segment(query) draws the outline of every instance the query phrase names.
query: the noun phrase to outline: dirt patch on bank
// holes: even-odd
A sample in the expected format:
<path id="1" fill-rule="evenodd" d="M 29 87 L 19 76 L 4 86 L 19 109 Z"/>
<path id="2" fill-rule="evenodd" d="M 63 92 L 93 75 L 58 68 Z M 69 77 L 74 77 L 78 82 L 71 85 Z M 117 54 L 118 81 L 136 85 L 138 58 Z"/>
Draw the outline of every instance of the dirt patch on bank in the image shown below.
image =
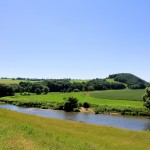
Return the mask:
<path id="1" fill-rule="evenodd" d="M 94 111 L 92 109 L 88 108 L 81 107 L 80 110 L 80 112 L 85 113 L 94 113 Z"/>

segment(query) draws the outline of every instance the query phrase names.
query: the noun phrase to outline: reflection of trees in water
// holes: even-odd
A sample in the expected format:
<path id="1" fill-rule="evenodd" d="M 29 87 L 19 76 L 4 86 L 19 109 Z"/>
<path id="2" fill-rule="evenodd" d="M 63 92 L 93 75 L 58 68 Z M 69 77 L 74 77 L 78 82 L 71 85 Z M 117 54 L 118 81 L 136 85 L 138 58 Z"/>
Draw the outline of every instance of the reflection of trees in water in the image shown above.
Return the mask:
<path id="1" fill-rule="evenodd" d="M 144 130 L 150 130 L 150 118 L 148 119 L 147 120 L 146 122 L 145 120 L 144 126 Z"/>
<path id="2" fill-rule="evenodd" d="M 63 119 L 68 120 L 75 120 L 75 122 L 78 118 L 78 113 L 72 112 L 63 112 Z"/>

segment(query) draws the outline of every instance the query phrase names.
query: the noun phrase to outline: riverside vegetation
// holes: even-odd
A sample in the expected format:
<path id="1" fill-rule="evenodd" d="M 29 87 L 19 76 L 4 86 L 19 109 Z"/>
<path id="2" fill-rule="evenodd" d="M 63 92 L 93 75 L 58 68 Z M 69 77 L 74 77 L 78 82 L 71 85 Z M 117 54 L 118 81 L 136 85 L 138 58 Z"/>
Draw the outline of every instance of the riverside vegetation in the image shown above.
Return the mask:
<path id="1" fill-rule="evenodd" d="M 110 76 L 106 79 L 99 79 L 87 80 L 84 82 L 78 80 L 77 82 L 70 80 L 72 79 L 45 80 L 41 80 L 29 82 L 30 80 L 26 80 L 20 77 L 19 80 L 23 80 L 18 84 L 14 84 L 8 85 L 0 84 L 1 96 L 0 101 L 21 106 L 28 107 L 32 107 L 49 108 L 54 109 L 65 110 L 67 104 L 69 99 L 76 99 L 77 103 L 73 109 L 69 109 L 72 111 L 79 111 L 80 107 L 84 107 L 86 102 L 92 110 L 96 113 L 107 113 L 116 112 L 121 114 L 132 115 L 150 115 L 149 109 L 143 107 L 143 103 L 142 98 L 145 92 L 145 87 L 149 86 L 149 83 L 133 75 L 129 74 L 115 74 Z M 20 92 L 20 94 L 16 93 Z"/>

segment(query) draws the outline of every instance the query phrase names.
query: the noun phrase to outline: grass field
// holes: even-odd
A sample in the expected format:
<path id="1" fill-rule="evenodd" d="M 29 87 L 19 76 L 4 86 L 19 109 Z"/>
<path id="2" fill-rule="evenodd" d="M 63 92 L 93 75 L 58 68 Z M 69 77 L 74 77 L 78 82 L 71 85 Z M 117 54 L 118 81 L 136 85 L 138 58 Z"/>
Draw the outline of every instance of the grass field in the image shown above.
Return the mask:
<path id="1" fill-rule="evenodd" d="M 74 82 L 79 82 L 80 83 L 89 81 L 89 79 L 73 79 L 71 80 L 72 84 Z"/>
<path id="2" fill-rule="evenodd" d="M 6 79 L 0 79 L 0 83 L 5 84 L 20 84 L 18 83 L 24 80 L 18 80 Z"/>
<path id="3" fill-rule="evenodd" d="M 34 150 L 32 149 L 41 150 L 60 150 L 58 149 L 65 150 L 102 150 L 150 150 L 149 138 L 150 140 L 150 135 L 148 132 L 140 131 L 131 131 L 122 129 L 118 129 L 113 127 L 107 127 L 76 122 L 68 121 L 53 119 L 44 118 L 36 116 L 23 114 L 7 110 L 0 109 L 0 149 L 5 150 Z"/>
<path id="4" fill-rule="evenodd" d="M 109 78 L 107 79 L 106 80 L 106 81 L 112 83 L 113 82 L 117 82 L 113 80 L 115 79 L 111 79 Z"/>
<path id="5" fill-rule="evenodd" d="M 127 100 L 142 100 L 142 96 L 144 95 L 145 91 L 145 89 L 135 90 L 126 89 L 124 90 L 113 90 L 99 91 L 90 93 L 90 96 L 93 97 L 97 98 L 112 99 L 117 99 L 122 100 L 120 99 Z"/>
<path id="6" fill-rule="evenodd" d="M 22 81 L 26 82 L 26 80 L 20 80 L 6 79 L 0 79 L 0 84 L 20 84 L 18 83 Z M 32 82 L 36 82 L 34 81 L 29 81 Z"/>
<path id="7" fill-rule="evenodd" d="M 139 100 L 144 93 L 146 91 L 142 90 L 140 92 L 136 90 L 135 91 L 133 90 L 113 90 L 111 91 L 106 91 L 88 92 L 84 92 L 60 93 L 49 93 L 46 95 L 40 95 L 32 94 L 28 96 L 23 96 L 19 94 L 17 94 L 14 96 L 9 96 L 0 98 L 0 100 L 7 100 L 24 101 L 28 101 L 26 102 L 33 101 L 46 102 L 53 101 L 58 102 L 62 102 L 65 100 L 62 98 L 75 97 L 80 101 L 78 102 L 84 102 L 86 101 L 92 104 L 105 105 L 128 106 L 139 107 L 143 107 L 143 101 L 137 101 L 135 100 Z M 131 98 L 128 98 L 128 93 L 130 93 Z M 123 93 L 125 92 L 125 94 L 120 94 Z M 116 97 L 115 95 L 116 93 Z M 122 97 L 120 96 L 122 95 Z M 104 94 L 101 94 L 102 93 Z"/>

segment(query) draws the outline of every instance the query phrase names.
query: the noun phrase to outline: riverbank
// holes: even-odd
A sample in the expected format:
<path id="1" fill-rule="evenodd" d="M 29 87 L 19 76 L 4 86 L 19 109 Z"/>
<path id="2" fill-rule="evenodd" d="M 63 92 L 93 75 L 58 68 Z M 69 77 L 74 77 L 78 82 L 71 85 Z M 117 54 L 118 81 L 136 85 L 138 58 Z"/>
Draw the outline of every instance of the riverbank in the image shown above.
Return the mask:
<path id="1" fill-rule="evenodd" d="M 126 150 L 138 150 L 136 149 L 145 150 L 149 150 L 150 148 L 149 142 L 150 136 L 148 132 L 124 130 L 125 129 L 119 129 L 112 127 L 107 127 L 87 124 L 79 122 L 66 121 L 62 120 L 54 119 L 49 119 L 41 117 L 33 116 L 2 109 L 0 109 L 0 137 L 1 135 L 0 141 L 0 145 L 1 149 L 38 149 L 36 150 L 45 149 L 52 149 L 54 150 L 59 149 L 63 150 L 70 149 L 74 150 L 76 149 L 85 150 L 83 149 L 89 150 L 93 149 L 94 150 L 104 149 L 111 150 L 118 150 L 122 149 L 122 147 Z"/>
<path id="2" fill-rule="evenodd" d="M 75 112 L 82 112 L 100 114 L 117 114 L 115 113 L 122 115 L 142 116 L 150 116 L 150 110 L 147 109 L 142 107 L 142 108 L 133 107 L 123 106 L 104 105 L 100 105 L 90 104 L 90 108 L 85 108 L 83 107 L 83 103 L 79 103 L 79 108 L 74 109 Z M 57 102 L 51 101 L 47 102 L 33 101 L 24 101 L 10 100 L 0 99 L 0 102 L 4 103 L 11 104 L 18 106 L 25 107 L 32 107 L 45 109 L 62 110 L 63 110 L 64 106 L 64 102 Z"/>

